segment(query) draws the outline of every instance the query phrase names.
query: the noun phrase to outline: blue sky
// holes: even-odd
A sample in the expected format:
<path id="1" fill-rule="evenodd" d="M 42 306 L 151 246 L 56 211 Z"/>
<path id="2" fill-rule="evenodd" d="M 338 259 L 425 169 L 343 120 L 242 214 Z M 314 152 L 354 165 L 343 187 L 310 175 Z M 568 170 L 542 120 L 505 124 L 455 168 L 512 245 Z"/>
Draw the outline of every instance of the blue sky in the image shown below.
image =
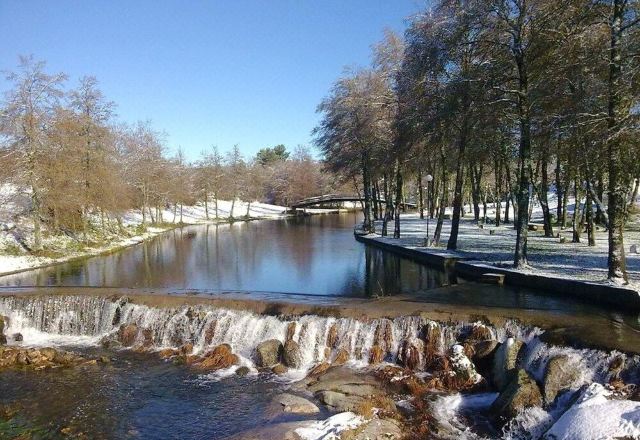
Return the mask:
<path id="1" fill-rule="evenodd" d="M 258 0 L 166 1 L 0 0 L 0 70 L 15 69 L 19 53 L 48 61 L 48 71 L 69 73 L 71 86 L 83 75 L 96 75 L 106 96 L 117 103 L 118 118 L 124 121 L 151 120 L 155 128 L 166 131 L 170 148 L 181 146 L 192 160 L 209 145 L 217 145 L 224 152 L 237 143 L 247 156 L 263 147 L 283 143 L 290 149 L 299 144 L 311 144 L 311 132 L 318 119 L 315 108 L 346 65 L 368 65 L 371 44 L 381 39 L 385 26 L 402 33 L 407 18 L 425 8 L 426 0 Z M 8 86 L 2 79 L 0 90 Z"/>

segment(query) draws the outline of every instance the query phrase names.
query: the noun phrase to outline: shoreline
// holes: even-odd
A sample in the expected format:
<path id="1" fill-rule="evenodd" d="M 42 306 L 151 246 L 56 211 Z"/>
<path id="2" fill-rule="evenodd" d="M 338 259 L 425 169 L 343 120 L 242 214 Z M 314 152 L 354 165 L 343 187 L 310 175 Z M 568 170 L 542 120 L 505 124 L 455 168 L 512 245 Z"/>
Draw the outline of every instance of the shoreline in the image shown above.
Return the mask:
<path id="1" fill-rule="evenodd" d="M 249 218 L 237 217 L 232 220 L 227 217 L 223 218 L 205 220 L 193 223 L 185 223 L 164 224 L 160 227 L 149 224 L 147 228 L 158 229 L 154 231 L 147 231 L 141 235 L 137 235 L 123 239 L 103 248 L 92 249 L 72 255 L 57 258 L 41 257 L 30 255 L 23 255 L 26 257 L 47 259 L 51 260 L 42 263 L 7 271 L 0 271 L 0 277 L 13 275 L 33 270 L 37 270 L 94 257 L 109 255 L 134 246 L 144 243 L 171 231 L 181 228 L 202 225 L 225 225 L 229 224 L 262 220 L 281 220 L 306 216 L 323 215 L 344 212 L 340 210 L 315 210 L 311 212 L 304 211 L 299 214 L 287 212 L 278 216 L 250 217 Z M 13 256 L 0 253 L 0 258 Z"/>
<path id="2" fill-rule="evenodd" d="M 479 260 L 466 257 L 459 252 L 427 248 L 394 242 L 389 238 L 374 234 L 362 235 L 354 232 L 355 240 L 413 260 L 419 263 L 445 270 L 452 274 L 468 280 L 480 281 L 487 275 L 501 275 L 504 279 L 504 284 L 512 286 L 529 288 L 546 292 L 561 297 L 569 297 L 576 298 L 591 304 L 598 304 L 626 311 L 640 311 L 640 293 L 632 288 L 599 282 L 590 281 L 550 274 L 536 274 L 497 266 L 488 261 Z"/>
<path id="3" fill-rule="evenodd" d="M 512 320 L 524 325 L 541 328 L 547 333 L 550 341 L 559 340 L 562 344 L 582 348 L 593 348 L 607 350 L 617 350 L 628 353 L 640 354 L 640 332 L 626 323 L 615 321 L 616 316 L 596 315 L 567 311 L 524 308 L 519 309 L 500 307 L 453 304 L 433 302 L 414 296 L 403 295 L 378 298 L 356 298 L 280 293 L 263 294 L 259 297 L 249 292 L 218 292 L 145 288 L 140 289 L 107 287 L 0 287 L 0 296 L 61 296 L 90 295 L 108 297 L 128 297 L 132 303 L 159 308 L 177 308 L 185 306 L 210 305 L 216 307 L 285 318 L 312 315 L 324 317 L 351 318 L 366 321 L 382 318 L 392 319 L 404 316 L 421 316 L 438 322 L 483 322 L 500 327 Z M 448 294 L 471 291 L 483 294 L 482 289 L 495 286 L 470 283 L 442 288 Z"/>

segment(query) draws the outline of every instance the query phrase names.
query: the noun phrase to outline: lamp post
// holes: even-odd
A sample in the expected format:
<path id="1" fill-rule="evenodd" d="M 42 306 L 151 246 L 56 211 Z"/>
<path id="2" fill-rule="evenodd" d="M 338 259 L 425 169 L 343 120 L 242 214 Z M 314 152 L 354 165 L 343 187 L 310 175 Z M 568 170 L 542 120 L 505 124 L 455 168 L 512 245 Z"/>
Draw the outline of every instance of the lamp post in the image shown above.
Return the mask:
<path id="1" fill-rule="evenodd" d="M 426 240 L 427 248 L 430 244 L 429 224 L 430 220 L 430 198 L 428 188 L 429 183 L 433 181 L 433 176 L 429 174 L 428 173 L 425 177 L 426 183 L 425 189 L 427 196 L 427 236 Z"/>

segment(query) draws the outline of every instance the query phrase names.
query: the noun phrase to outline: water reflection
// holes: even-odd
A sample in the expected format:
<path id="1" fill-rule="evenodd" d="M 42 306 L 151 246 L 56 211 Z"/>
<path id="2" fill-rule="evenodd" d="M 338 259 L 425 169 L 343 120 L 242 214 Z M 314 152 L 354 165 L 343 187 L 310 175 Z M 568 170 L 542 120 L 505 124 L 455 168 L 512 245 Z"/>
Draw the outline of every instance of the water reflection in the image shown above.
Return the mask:
<path id="1" fill-rule="evenodd" d="M 76 286 L 149 287 L 186 289 L 260 291 L 348 296 L 382 296 L 426 290 L 445 285 L 449 282 L 446 274 L 356 242 L 352 234 L 353 226 L 360 220 L 358 214 L 348 214 L 319 216 L 276 221 L 242 222 L 229 225 L 210 225 L 194 226 L 177 229 L 146 243 L 112 254 L 1 278 L 0 284 L 7 286 Z"/>

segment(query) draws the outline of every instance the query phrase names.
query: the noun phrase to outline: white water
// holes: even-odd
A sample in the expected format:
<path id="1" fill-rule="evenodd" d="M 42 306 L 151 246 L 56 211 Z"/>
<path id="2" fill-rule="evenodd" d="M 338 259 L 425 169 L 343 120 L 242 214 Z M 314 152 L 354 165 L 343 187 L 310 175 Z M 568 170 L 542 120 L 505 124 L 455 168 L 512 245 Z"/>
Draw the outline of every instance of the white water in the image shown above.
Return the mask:
<path id="1" fill-rule="evenodd" d="M 89 295 L 59 296 L 0 296 L 0 314 L 9 317 L 9 326 L 4 330 L 7 336 L 20 332 L 24 338 L 23 345 L 77 345 L 98 344 L 103 337 L 115 333 L 122 324 L 136 324 L 139 328 L 152 331 L 153 349 L 176 348 L 185 343 L 193 343 L 195 353 L 202 353 L 222 343 L 228 343 L 246 366 L 251 366 L 257 344 L 269 339 L 277 339 L 284 342 L 289 324 L 295 321 L 296 327 L 293 339 L 300 345 L 303 357 L 301 373 L 325 360 L 331 361 L 338 350 L 343 349 L 349 353 L 351 366 L 364 366 L 368 364 L 371 349 L 376 343 L 387 350 L 386 362 L 397 362 L 398 349 L 403 341 L 424 339 L 426 326 L 440 326 L 440 339 L 437 344 L 439 351 L 443 353 L 462 340 L 474 324 L 466 323 L 436 323 L 420 316 L 408 316 L 391 319 L 362 320 L 350 318 L 323 317 L 312 315 L 288 318 L 260 315 L 249 312 L 219 308 L 208 305 L 184 306 L 177 308 L 152 307 L 132 303 L 125 297 L 112 298 Z M 609 373 L 607 367 L 614 356 L 626 356 L 619 353 L 551 346 L 540 341 L 541 329 L 523 327 L 514 322 L 507 322 L 503 328 L 488 327 L 496 339 L 503 342 L 510 334 L 528 343 L 523 365 L 537 380 L 541 381 L 548 359 L 560 354 L 568 355 L 575 368 L 581 372 L 576 388 L 585 383 L 607 381 Z M 636 356 L 626 359 L 627 373 L 637 375 L 640 358 Z M 337 341 L 327 360 L 325 353 L 330 331 L 335 325 Z M 384 329 L 390 329 L 390 337 L 385 341 L 381 335 Z M 207 343 L 207 330 L 214 328 L 212 340 Z M 140 331 L 138 343 L 142 343 L 143 337 Z M 425 365 L 421 358 L 420 369 Z"/>

